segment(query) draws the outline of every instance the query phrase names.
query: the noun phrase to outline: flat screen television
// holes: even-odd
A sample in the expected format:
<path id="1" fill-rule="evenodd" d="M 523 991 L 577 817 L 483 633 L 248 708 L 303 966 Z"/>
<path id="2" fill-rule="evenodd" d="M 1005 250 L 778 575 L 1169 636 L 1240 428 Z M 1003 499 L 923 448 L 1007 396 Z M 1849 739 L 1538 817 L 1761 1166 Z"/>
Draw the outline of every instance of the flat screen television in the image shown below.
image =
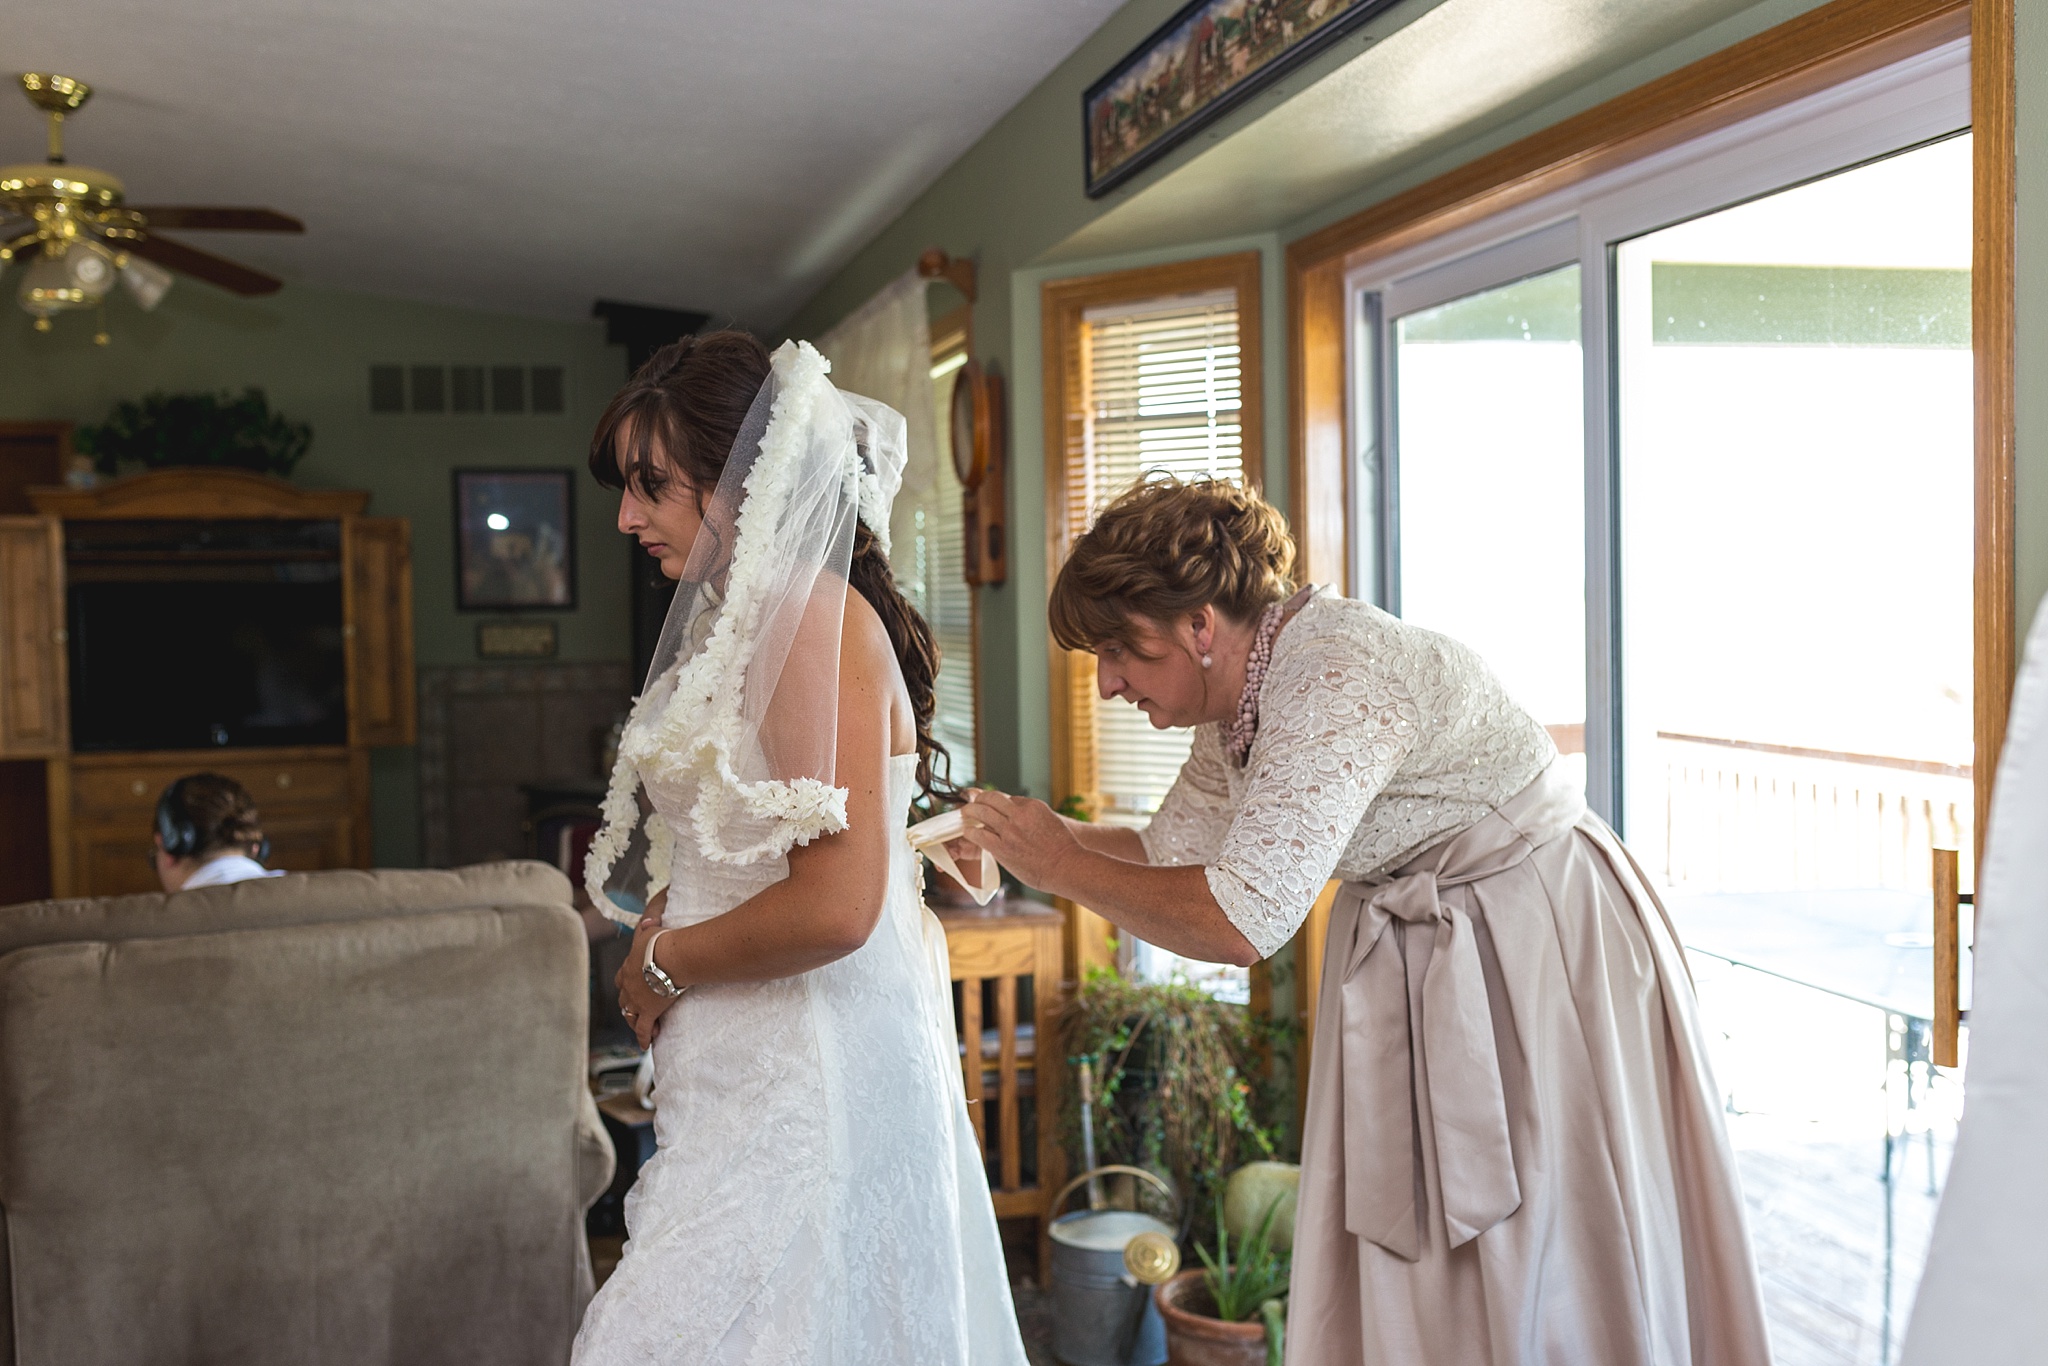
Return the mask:
<path id="1" fill-rule="evenodd" d="M 342 582 L 338 523 L 318 521 L 135 522 L 67 523 L 66 556 L 72 738 L 75 751 L 133 751 L 345 744 L 347 736 Z"/>

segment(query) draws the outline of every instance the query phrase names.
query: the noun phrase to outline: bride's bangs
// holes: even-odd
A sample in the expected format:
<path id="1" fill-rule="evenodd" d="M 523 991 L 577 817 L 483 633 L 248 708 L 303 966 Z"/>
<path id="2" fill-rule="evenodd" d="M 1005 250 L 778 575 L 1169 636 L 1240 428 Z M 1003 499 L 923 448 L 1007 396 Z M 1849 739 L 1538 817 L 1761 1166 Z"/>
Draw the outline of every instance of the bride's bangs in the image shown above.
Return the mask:
<path id="1" fill-rule="evenodd" d="M 659 501 L 668 485 L 680 475 L 671 454 L 683 436 L 671 405 L 657 392 L 628 390 L 617 397 L 600 418 L 592 439 L 588 462 L 591 473 L 603 487 L 620 490 L 630 488 L 648 501 Z"/>

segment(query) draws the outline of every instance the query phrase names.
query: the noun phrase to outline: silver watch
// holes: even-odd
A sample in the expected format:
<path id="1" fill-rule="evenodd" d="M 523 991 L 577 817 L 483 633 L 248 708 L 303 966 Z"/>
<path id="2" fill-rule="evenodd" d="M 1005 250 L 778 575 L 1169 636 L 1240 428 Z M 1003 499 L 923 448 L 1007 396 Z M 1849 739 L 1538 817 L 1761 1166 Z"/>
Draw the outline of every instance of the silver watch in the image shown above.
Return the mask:
<path id="1" fill-rule="evenodd" d="M 666 933 L 665 928 L 650 938 L 642 971 L 643 979 L 650 990 L 665 999 L 674 1000 L 684 994 L 685 988 L 678 985 L 668 973 L 659 966 L 655 959 L 654 950 L 661 936 Z"/>

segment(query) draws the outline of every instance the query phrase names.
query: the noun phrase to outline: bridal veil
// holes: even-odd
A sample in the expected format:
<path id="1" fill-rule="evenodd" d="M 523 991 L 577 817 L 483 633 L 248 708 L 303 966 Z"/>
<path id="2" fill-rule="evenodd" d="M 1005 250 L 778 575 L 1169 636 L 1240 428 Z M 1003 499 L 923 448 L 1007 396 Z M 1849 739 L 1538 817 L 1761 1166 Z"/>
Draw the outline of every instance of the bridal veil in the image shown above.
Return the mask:
<path id="1" fill-rule="evenodd" d="M 625 726 L 604 807 L 604 823 L 586 859 L 586 887 L 597 906 L 630 925 L 638 915 L 607 892 L 643 858 L 649 900 L 688 864 L 743 865 L 784 855 L 793 846 L 846 828 L 846 790 L 834 781 L 841 625 L 857 520 L 866 523 L 887 548 L 888 516 L 905 464 L 905 419 L 884 405 L 837 390 L 828 379 L 829 363 L 806 342 L 788 342 L 777 349 L 715 489 L 702 498 L 703 524 L 690 549 L 644 685 Z M 644 789 L 691 790 L 694 847 L 678 847 L 673 825 L 653 816 Z"/>

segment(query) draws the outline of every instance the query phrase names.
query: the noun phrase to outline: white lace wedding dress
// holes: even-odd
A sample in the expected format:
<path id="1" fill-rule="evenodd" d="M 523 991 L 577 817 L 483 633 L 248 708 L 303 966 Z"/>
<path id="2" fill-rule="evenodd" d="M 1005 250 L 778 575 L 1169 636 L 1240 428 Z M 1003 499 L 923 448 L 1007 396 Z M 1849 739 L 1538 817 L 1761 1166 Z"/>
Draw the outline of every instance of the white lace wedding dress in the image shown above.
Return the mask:
<path id="1" fill-rule="evenodd" d="M 629 1237 L 623 1260 L 589 1308 L 573 1354 L 577 1366 L 1025 1366 L 985 1173 L 965 1106 L 940 927 L 922 902 L 918 858 L 900 835 L 893 841 L 889 889 L 879 923 L 862 949 L 818 970 L 773 982 L 694 987 L 664 1017 L 654 1049 L 657 1153 L 642 1169 L 626 1206 Z M 720 914 L 788 874 L 784 859 L 743 867 L 697 865 L 697 885 L 672 886 L 666 923 L 680 925 Z M 914 754 L 890 760 L 890 811 L 904 814 L 916 790 Z M 691 809 L 689 793 L 649 788 L 656 807 L 672 820 Z"/>

